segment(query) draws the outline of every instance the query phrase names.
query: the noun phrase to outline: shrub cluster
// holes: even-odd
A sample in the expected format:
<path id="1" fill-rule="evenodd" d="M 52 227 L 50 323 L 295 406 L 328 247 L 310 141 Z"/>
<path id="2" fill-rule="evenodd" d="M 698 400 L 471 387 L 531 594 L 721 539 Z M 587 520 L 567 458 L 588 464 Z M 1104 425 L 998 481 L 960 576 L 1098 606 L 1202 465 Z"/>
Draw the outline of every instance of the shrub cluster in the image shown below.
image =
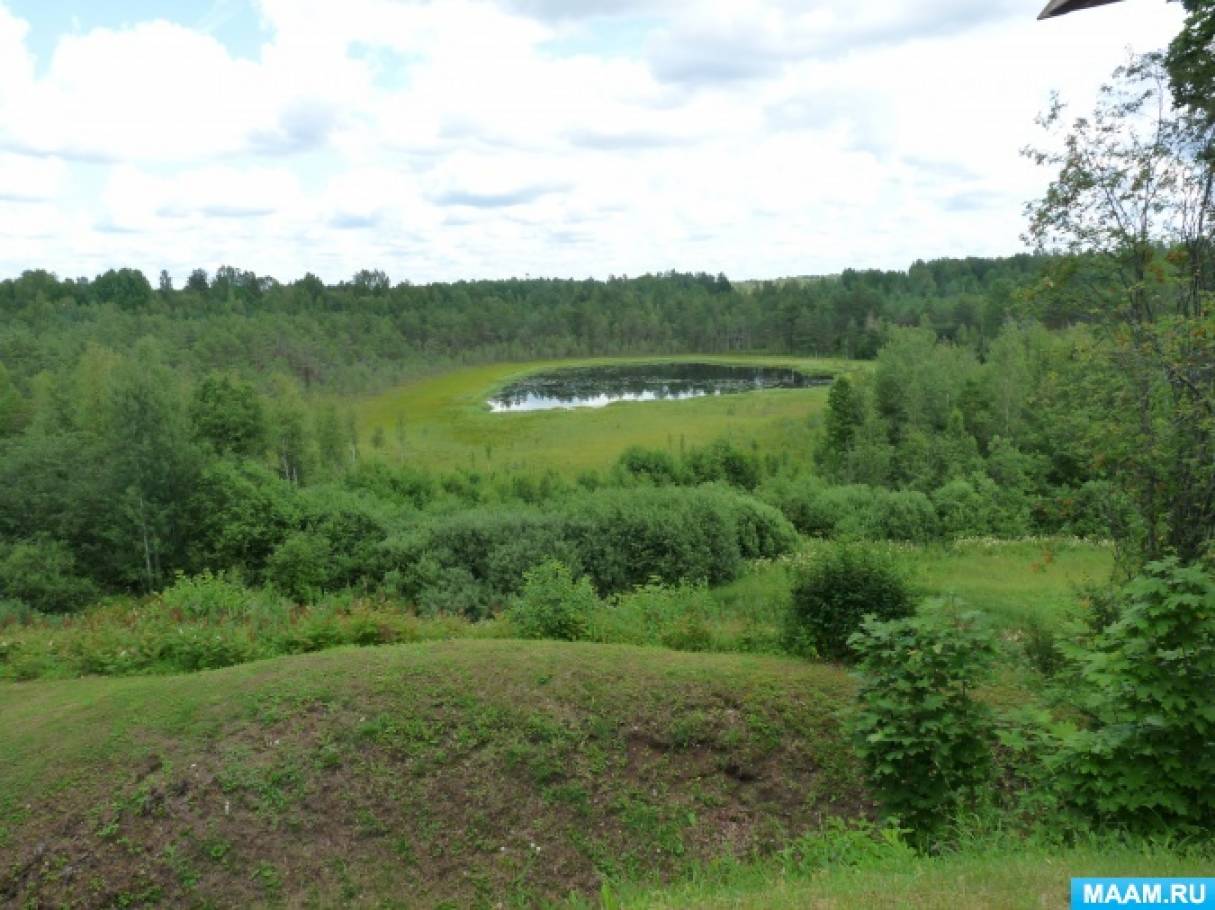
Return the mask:
<path id="1" fill-rule="evenodd" d="M 1119 617 L 1099 632 L 1089 648 L 1078 651 L 1078 704 L 1087 714 L 1090 722 L 1064 743 L 1058 767 L 1064 797 L 1095 819 L 1147 832 L 1215 833 L 1215 701 L 1215 580 L 1199 566 L 1180 566 L 1174 558 L 1152 563 L 1125 588 Z"/>
<path id="2" fill-rule="evenodd" d="M 747 559 L 775 557 L 790 551 L 796 544 L 796 531 L 775 509 L 729 489 L 710 486 L 691 488 L 643 486 L 629 489 L 613 488 L 574 494 L 542 510 L 528 507 L 466 510 L 428 520 L 384 543 L 380 553 L 383 567 L 398 594 L 442 611 L 456 609 L 472 616 L 484 615 L 516 594 L 527 571 L 549 560 L 560 560 L 577 575 L 586 575 L 600 597 L 629 590 L 655 579 L 668 584 L 686 581 L 720 584 L 737 577 Z"/>
<path id="3" fill-rule="evenodd" d="M 849 638 L 861 628 L 866 616 L 882 620 L 892 620 L 910 615 L 914 608 L 914 599 L 903 577 L 888 559 L 875 551 L 854 545 L 839 545 L 824 550 L 821 556 L 800 571 L 793 581 L 791 606 L 786 623 L 785 646 L 790 652 L 846 661 L 853 656 Z"/>
<path id="4" fill-rule="evenodd" d="M 922 616 L 886 622 L 869 619 L 851 641 L 860 658 L 862 682 L 852 723 L 856 745 L 870 781 L 886 812 L 912 831 L 921 844 L 926 843 L 961 810 L 975 803 L 992 777 L 992 725 L 987 707 L 973 698 L 974 686 L 984 678 L 994 653 L 991 637 L 978 626 L 975 614 L 948 619 Z"/>

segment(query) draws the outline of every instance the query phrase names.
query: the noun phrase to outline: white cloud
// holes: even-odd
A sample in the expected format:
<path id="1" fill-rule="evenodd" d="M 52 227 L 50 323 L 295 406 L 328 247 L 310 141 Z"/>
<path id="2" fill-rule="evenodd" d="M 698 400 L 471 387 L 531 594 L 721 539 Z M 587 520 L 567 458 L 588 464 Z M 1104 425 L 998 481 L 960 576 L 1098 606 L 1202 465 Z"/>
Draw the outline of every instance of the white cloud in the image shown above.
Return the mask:
<path id="1" fill-rule="evenodd" d="M 33 157 L 0 152 L 0 202 L 35 202 L 56 200 L 64 190 L 68 174 L 67 166 L 60 159 L 44 157 Z"/>
<path id="2" fill-rule="evenodd" d="M 1146 50 L 1165 43 L 1181 20 L 1174 4 L 1124 4 L 1041 24 L 1022 0 L 872 0 L 765 0 L 607 3 L 542 0 L 258 0 L 266 38 L 254 59 L 239 59 L 208 33 L 164 20 L 63 34 L 41 73 L 29 53 L 27 27 L 0 4 L 0 273 L 44 265 L 72 275 L 126 264 L 183 275 L 192 267 L 232 264 L 288 279 L 309 270 L 335 280 L 366 266 L 416 280 L 519 274 L 630 274 L 673 267 L 726 272 L 737 277 L 832 271 L 847 266 L 903 267 L 919 256 L 1013 253 L 1021 227 L 1020 204 L 1045 184 L 1017 151 L 1035 136 L 1032 119 L 1054 87 L 1085 105 L 1131 42 Z M 573 35 L 578 51 L 560 50 Z"/>

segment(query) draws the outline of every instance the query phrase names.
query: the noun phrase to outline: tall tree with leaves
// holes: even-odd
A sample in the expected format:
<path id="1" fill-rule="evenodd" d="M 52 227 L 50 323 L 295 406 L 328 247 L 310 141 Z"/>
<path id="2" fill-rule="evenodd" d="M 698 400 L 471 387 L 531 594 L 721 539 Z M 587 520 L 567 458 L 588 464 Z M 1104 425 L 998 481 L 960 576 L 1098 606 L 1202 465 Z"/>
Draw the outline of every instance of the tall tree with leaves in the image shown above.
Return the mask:
<path id="1" fill-rule="evenodd" d="M 1108 413 L 1092 413 L 1097 460 L 1108 463 L 1136 500 L 1144 520 L 1143 555 L 1154 559 L 1171 550 L 1187 561 L 1202 556 L 1215 532 L 1215 326 L 1203 263 L 1212 243 L 1211 173 L 1201 121 L 1169 106 L 1169 75 L 1161 54 L 1138 58 L 1116 72 L 1114 84 L 1106 87 L 1092 116 L 1075 119 L 1057 151 L 1029 151 L 1033 160 L 1058 170 L 1044 198 L 1028 205 L 1029 237 L 1041 250 L 1063 250 L 1101 269 L 1101 280 L 1089 288 L 1089 317 L 1104 330 L 1104 342 L 1096 352 L 1109 388 Z M 1062 108 L 1057 103 L 1043 121 L 1049 127 L 1062 127 Z"/>
<path id="2" fill-rule="evenodd" d="M 183 565 L 187 532 L 186 504 L 201 463 L 172 374 L 163 364 L 154 344 L 141 342 L 132 356 L 116 369 L 106 400 L 101 445 L 116 510 L 108 534 L 113 547 L 117 568 L 127 582 L 140 583 L 147 591 L 156 590 L 173 570 Z"/>

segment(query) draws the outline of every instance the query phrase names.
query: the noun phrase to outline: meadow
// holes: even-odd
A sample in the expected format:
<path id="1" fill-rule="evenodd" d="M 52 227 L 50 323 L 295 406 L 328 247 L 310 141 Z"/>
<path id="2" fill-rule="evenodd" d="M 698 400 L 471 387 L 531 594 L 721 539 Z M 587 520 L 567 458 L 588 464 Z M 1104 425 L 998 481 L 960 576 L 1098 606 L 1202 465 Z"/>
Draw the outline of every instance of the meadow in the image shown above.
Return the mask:
<path id="1" fill-rule="evenodd" d="M 758 391 L 739 396 L 707 397 L 685 401 L 647 402 L 643 408 L 621 403 L 599 408 L 523 413 L 491 413 L 485 402 L 495 391 L 526 374 L 565 367 L 682 361 L 795 368 L 811 374 L 832 374 L 865 368 L 860 362 L 835 359 L 757 356 L 686 355 L 679 357 L 587 358 L 507 363 L 464 368 L 416 380 L 353 403 L 360 439 L 383 438 L 382 446 L 363 445 L 370 456 L 438 469 L 467 468 L 490 472 L 550 469 L 568 474 L 610 466 L 624 449 L 634 445 L 677 452 L 727 436 L 766 451 L 808 450 L 806 418 L 823 410 L 827 388 Z"/>

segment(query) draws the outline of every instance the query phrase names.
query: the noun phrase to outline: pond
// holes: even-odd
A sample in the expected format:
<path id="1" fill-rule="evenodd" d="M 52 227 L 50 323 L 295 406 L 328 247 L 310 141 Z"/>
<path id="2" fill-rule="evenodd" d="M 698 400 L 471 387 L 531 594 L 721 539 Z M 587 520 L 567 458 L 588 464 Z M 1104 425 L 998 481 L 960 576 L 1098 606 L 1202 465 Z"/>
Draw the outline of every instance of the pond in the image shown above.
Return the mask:
<path id="1" fill-rule="evenodd" d="M 603 406 L 620 401 L 674 400 L 766 389 L 792 389 L 831 384 L 831 377 L 808 375 L 789 368 L 675 362 L 671 363 L 646 363 L 568 368 L 527 376 L 507 386 L 488 401 L 493 412 L 516 412 Z"/>

